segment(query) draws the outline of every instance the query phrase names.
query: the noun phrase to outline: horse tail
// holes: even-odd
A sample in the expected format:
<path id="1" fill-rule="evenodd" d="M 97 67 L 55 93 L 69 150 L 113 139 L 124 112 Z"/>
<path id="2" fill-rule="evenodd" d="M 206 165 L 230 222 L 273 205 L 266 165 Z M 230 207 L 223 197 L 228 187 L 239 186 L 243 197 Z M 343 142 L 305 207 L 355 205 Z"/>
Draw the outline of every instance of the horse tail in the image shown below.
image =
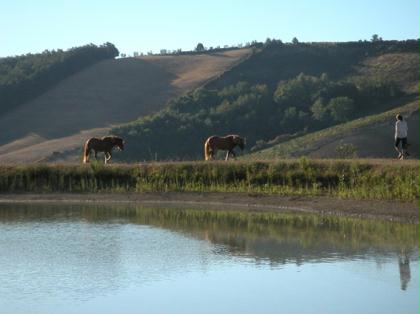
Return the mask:
<path id="1" fill-rule="evenodd" d="M 207 139 L 205 143 L 204 148 L 205 159 L 206 161 L 210 159 L 211 155 L 210 140 L 211 139 Z"/>
<path id="2" fill-rule="evenodd" d="M 83 161 L 83 163 L 85 163 L 89 162 L 89 155 L 90 151 L 89 146 L 89 140 L 87 140 L 84 146 Z"/>

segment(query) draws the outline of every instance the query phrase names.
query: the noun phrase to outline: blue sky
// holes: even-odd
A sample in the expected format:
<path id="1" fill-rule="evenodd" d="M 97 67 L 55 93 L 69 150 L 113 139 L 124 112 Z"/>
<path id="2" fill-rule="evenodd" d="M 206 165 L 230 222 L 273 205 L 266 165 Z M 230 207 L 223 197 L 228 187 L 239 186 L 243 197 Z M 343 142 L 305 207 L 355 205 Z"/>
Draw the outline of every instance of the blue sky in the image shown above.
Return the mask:
<path id="1" fill-rule="evenodd" d="M 280 39 L 288 43 L 295 36 L 301 41 L 343 41 L 369 39 L 376 33 L 385 39 L 406 39 L 419 38 L 419 0 L 288 0 L 261 0 L 257 1 L 217 0 L 208 1 L 188 0 L 167 1 L 155 0 L 150 1 L 136 0 L 73 0 L 69 1 L 57 0 L 0 0 L 0 57 L 60 48 L 64 49 L 89 43 L 100 44 L 108 41 L 114 43 L 121 52 L 131 54 L 135 51 L 142 52 L 152 51 L 157 52 L 161 49 L 176 49 L 191 50 L 201 41 L 205 46 L 230 45 L 248 42 L 253 40 L 264 41 L 267 37 Z"/>

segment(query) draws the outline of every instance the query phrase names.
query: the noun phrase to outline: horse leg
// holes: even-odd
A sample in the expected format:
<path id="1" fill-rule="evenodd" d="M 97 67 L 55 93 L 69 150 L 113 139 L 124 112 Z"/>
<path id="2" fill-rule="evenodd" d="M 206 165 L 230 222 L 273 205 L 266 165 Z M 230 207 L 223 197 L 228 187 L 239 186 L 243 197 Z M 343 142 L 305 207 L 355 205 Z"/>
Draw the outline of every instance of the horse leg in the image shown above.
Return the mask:
<path id="1" fill-rule="evenodd" d="M 105 164 L 109 163 L 107 162 L 111 160 L 112 156 L 111 152 L 105 152 Z M 108 153 L 108 158 L 107 156 Z"/>
<path id="2" fill-rule="evenodd" d="M 84 161 L 85 163 L 89 163 L 90 151 L 90 149 L 88 149 L 86 153 Z"/>
<path id="3" fill-rule="evenodd" d="M 94 150 L 94 155 L 96 161 L 97 159 L 97 152 L 98 151 Z"/>
<path id="4" fill-rule="evenodd" d="M 226 158 L 225 156 L 225 161 L 228 161 L 229 157 L 230 151 L 227 151 Z"/>
<path id="5" fill-rule="evenodd" d="M 234 150 L 230 151 L 231 156 L 235 159 L 236 159 L 236 155 L 234 151 L 232 151 Z"/>

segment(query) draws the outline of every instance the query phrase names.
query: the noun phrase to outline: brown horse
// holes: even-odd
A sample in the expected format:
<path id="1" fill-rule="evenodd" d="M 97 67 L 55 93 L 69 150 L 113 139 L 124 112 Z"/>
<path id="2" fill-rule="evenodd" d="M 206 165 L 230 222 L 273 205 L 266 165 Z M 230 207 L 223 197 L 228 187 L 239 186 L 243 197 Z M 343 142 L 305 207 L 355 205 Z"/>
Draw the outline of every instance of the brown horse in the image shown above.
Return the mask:
<path id="1" fill-rule="evenodd" d="M 120 150 L 124 150 L 124 142 L 122 138 L 114 136 L 105 136 L 100 139 L 98 138 L 91 138 L 87 140 L 84 146 L 84 150 L 83 163 L 89 162 L 90 151 L 93 150 L 94 152 L 95 159 L 97 159 L 97 152 L 104 152 L 105 156 L 104 163 L 106 164 L 112 157 L 112 150 L 116 145 Z"/>
<path id="2" fill-rule="evenodd" d="M 243 138 L 238 135 L 229 135 L 224 137 L 214 136 L 209 137 L 206 141 L 204 146 L 205 156 L 205 160 L 214 159 L 217 150 L 223 150 L 227 151 L 225 160 L 228 161 L 230 154 L 234 157 L 236 156 L 233 150 L 238 145 L 242 151 L 246 144 L 245 138 Z"/>

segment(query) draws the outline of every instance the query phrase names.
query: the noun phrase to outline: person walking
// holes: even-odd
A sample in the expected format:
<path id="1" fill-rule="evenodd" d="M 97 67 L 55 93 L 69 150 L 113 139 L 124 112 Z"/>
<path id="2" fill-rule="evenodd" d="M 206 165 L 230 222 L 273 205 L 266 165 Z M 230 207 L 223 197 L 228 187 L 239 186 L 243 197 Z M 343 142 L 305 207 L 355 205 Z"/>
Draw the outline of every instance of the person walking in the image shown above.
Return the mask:
<path id="1" fill-rule="evenodd" d="M 398 159 L 403 159 L 407 156 L 409 156 L 407 149 L 408 144 L 407 143 L 408 127 L 407 122 L 402 118 L 404 117 L 400 114 L 396 114 L 395 133 L 395 148 L 398 153 Z M 400 142 L 401 144 L 401 151 L 400 148 Z"/>

